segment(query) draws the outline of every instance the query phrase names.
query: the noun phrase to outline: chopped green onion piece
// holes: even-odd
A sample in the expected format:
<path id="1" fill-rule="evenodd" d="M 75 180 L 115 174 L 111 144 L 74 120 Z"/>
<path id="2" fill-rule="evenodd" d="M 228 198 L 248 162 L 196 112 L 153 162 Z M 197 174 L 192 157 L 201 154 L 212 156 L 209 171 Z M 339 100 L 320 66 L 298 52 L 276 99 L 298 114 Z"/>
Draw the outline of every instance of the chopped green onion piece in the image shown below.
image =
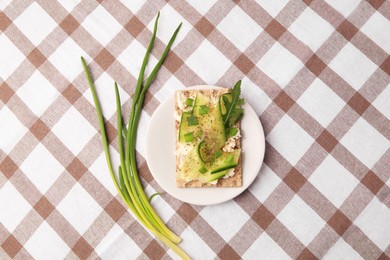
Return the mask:
<path id="1" fill-rule="evenodd" d="M 184 134 L 184 138 L 185 142 L 190 142 L 194 140 L 193 132 L 188 133 Z"/>
<path id="2" fill-rule="evenodd" d="M 198 124 L 197 118 L 193 115 L 190 116 L 186 118 L 189 126 L 196 125 Z"/>
<path id="3" fill-rule="evenodd" d="M 208 114 L 210 109 L 205 105 L 203 105 L 199 107 L 199 114 L 202 115 Z"/>
<path id="4" fill-rule="evenodd" d="M 214 155 L 216 157 L 214 158 L 218 158 L 222 155 L 222 151 L 218 150 L 219 151 L 216 151 Z"/>
<path id="5" fill-rule="evenodd" d="M 195 100 L 191 98 L 187 98 L 185 102 L 185 103 L 187 106 L 191 106 L 192 108 L 194 101 Z"/>
<path id="6" fill-rule="evenodd" d="M 205 169 L 204 165 L 203 167 L 199 169 L 199 172 L 203 174 L 204 174 L 208 171 L 206 167 Z"/>
<path id="7" fill-rule="evenodd" d="M 234 155 L 230 155 L 232 154 L 228 155 L 225 161 L 227 163 L 228 163 L 232 161 L 234 157 Z"/>
<path id="8" fill-rule="evenodd" d="M 235 136 L 237 134 L 238 130 L 237 128 L 233 127 L 231 129 L 230 127 L 227 134 L 229 139 L 229 137 L 231 137 Z"/>
<path id="9" fill-rule="evenodd" d="M 202 137 L 203 135 L 203 131 L 201 130 L 199 130 L 196 134 L 197 137 Z"/>

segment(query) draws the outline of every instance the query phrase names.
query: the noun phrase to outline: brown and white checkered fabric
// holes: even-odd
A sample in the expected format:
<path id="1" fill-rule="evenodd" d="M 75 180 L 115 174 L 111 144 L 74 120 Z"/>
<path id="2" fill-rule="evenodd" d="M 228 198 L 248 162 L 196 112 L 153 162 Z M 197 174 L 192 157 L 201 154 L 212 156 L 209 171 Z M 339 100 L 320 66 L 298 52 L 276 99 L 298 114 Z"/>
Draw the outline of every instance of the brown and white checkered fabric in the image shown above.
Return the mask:
<path id="1" fill-rule="evenodd" d="M 161 10 L 160 25 L 151 63 L 156 63 L 175 27 L 182 21 L 183 25 L 171 52 L 148 94 L 141 121 L 137 147 L 139 167 L 148 194 L 162 190 L 151 176 L 144 158 L 144 133 L 153 111 L 176 89 L 202 84 L 230 87 L 239 79 L 243 80 L 242 94 L 259 115 L 266 134 L 266 156 L 259 175 L 249 189 L 233 200 L 219 205 L 203 207 L 183 203 L 165 194 L 155 199 L 152 204 L 172 229 L 183 238 L 182 246 L 194 259 L 316 259 L 390 259 L 390 2 L 382 0 L 271 1 L 267 0 L 217 1 L 75 1 L 61 1 L 1 0 L 0 8 L 0 259 L 94 259 L 175 258 L 174 253 L 161 244 L 144 229 L 127 210 L 113 187 L 105 164 L 94 107 L 80 61 L 81 54 L 89 61 L 102 102 L 113 152 L 116 157 L 114 78 L 120 84 L 124 112 L 128 114 L 137 74 L 150 36 L 155 15 Z"/>

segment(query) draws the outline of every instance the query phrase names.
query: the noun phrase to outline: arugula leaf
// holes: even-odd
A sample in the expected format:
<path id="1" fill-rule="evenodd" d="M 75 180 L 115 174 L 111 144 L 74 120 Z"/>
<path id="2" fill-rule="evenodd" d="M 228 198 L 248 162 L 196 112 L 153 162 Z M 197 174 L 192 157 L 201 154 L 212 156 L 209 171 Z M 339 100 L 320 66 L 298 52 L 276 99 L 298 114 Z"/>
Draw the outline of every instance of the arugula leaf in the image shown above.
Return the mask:
<path id="1" fill-rule="evenodd" d="M 235 84 L 235 85 L 231 93 L 232 97 L 232 101 L 230 102 L 228 98 L 224 96 L 223 95 L 222 100 L 223 102 L 227 112 L 223 116 L 223 121 L 225 128 L 226 132 L 228 132 L 230 128 L 231 127 L 238 121 L 240 120 L 243 115 L 243 110 L 241 107 L 242 104 L 244 104 L 244 99 L 240 98 L 241 86 L 241 80 Z"/>

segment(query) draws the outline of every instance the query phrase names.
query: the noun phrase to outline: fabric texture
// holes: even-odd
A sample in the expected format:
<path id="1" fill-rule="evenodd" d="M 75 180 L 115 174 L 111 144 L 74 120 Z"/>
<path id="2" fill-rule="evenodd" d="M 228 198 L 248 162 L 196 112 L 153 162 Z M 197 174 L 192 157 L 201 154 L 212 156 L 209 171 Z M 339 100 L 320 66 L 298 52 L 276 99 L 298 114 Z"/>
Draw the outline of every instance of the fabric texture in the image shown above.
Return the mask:
<path id="1" fill-rule="evenodd" d="M 0 259 L 168 259 L 177 257 L 141 226 L 122 203 L 112 183 L 106 165 L 93 103 L 80 60 L 82 54 L 90 65 L 102 104 L 114 158 L 119 158 L 117 153 L 114 79 L 120 87 L 124 115 L 129 113 L 132 95 L 143 56 L 149 41 L 157 12 L 161 11 L 159 28 L 147 75 L 160 56 L 176 26 L 184 22 L 172 50 L 148 93 L 142 114 L 137 142 L 138 163 L 147 194 L 163 191 L 150 174 L 145 159 L 145 132 L 154 110 L 177 89 L 204 84 L 231 87 L 242 78 L 242 95 L 258 114 L 266 135 L 266 151 L 263 165 L 253 184 L 241 195 L 223 204 L 211 206 L 197 206 L 186 204 L 166 194 L 154 198 L 152 204 L 168 225 L 183 238 L 182 247 L 194 259 L 317 259 L 389 259 L 390 253 L 390 2 L 382 0 L 362 1 L 313 0 L 180 1 L 58 1 L 4 0 L 0 4 Z"/>

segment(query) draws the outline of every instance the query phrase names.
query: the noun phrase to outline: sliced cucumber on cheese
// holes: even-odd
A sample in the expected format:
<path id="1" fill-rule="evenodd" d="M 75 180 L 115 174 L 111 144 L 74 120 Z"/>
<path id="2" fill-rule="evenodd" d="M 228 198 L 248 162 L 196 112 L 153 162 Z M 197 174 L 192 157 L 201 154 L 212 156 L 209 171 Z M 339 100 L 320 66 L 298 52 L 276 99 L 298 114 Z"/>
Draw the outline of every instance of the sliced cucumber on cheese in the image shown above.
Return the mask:
<path id="1" fill-rule="evenodd" d="M 201 147 L 201 159 L 205 162 L 209 162 L 213 159 L 213 155 L 216 151 L 221 149 L 224 145 L 226 141 L 226 136 L 221 115 L 220 109 L 218 104 L 214 105 L 211 101 L 210 98 L 200 93 L 198 93 L 193 110 L 193 115 L 197 118 L 199 126 L 203 131 L 203 144 Z"/>
<path id="2" fill-rule="evenodd" d="M 221 95 L 215 105 L 212 101 L 211 98 L 199 92 L 193 102 L 193 106 L 191 111 L 183 111 L 179 128 L 179 143 L 191 143 L 194 147 L 186 156 L 180 170 L 183 178 L 189 181 L 193 180 L 197 180 L 203 183 L 209 183 L 224 177 L 230 169 L 237 166 L 240 158 L 240 149 L 236 149 L 231 152 L 226 152 L 222 151 L 227 139 L 225 127 L 223 123 L 223 116 L 227 113 L 227 109 L 224 104 L 223 99 L 228 99 L 231 103 L 232 97 L 231 93 Z"/>
<path id="3" fill-rule="evenodd" d="M 211 174 L 215 174 L 219 172 L 224 171 L 235 167 L 239 164 L 238 163 L 240 156 L 240 149 L 237 149 L 232 152 L 222 152 L 222 154 L 217 158 L 215 160 L 212 165 L 211 170 Z"/>
<path id="4" fill-rule="evenodd" d="M 188 112 L 182 112 L 181 120 L 179 128 L 179 142 L 182 143 L 191 142 L 195 139 L 193 137 L 191 140 L 190 136 L 196 137 L 196 136 L 199 131 L 199 129 L 197 125 L 189 125 L 187 118 L 191 116 L 192 114 L 192 112 L 190 111 Z"/>

